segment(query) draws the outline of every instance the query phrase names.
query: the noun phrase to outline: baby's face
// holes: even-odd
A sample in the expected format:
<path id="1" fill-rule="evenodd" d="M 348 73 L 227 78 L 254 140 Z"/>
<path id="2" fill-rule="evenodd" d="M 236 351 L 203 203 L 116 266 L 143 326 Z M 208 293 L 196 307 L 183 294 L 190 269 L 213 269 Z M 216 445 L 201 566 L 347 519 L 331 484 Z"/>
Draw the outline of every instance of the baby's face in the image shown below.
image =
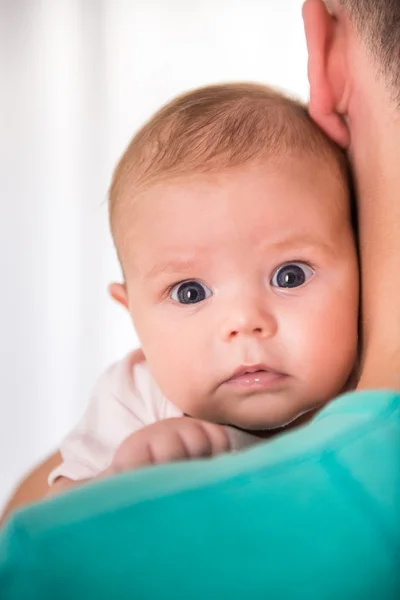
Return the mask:
<path id="1" fill-rule="evenodd" d="M 186 414 L 251 430 L 279 427 L 320 406 L 341 391 L 352 370 L 357 350 L 358 290 L 358 269 L 346 191 L 330 168 L 318 160 L 291 158 L 270 164 L 254 164 L 217 174 L 202 174 L 177 179 L 151 188 L 136 200 L 130 217 L 128 241 L 123 251 L 129 309 L 152 373 L 163 394 Z"/>

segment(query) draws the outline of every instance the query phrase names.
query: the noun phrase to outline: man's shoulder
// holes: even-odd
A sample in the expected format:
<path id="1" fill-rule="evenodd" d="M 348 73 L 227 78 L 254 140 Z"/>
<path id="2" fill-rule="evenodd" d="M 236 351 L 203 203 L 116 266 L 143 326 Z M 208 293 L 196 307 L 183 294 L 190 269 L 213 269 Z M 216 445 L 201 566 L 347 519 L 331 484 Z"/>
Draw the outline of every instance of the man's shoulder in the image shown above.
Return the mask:
<path id="1" fill-rule="evenodd" d="M 299 492 L 307 488 L 310 495 L 324 493 L 333 488 L 340 488 L 349 498 L 355 489 L 347 486 L 349 479 L 357 482 L 357 486 L 378 491 L 380 485 L 389 472 L 396 475 L 396 481 L 400 486 L 400 394 L 381 391 L 349 394 L 337 400 L 316 419 L 305 426 L 236 454 L 229 454 L 206 461 L 202 460 L 166 465 L 131 473 L 81 489 L 75 498 L 60 497 L 45 509 L 40 506 L 27 509 L 26 516 L 32 528 L 39 522 L 38 513 L 43 512 L 44 521 L 48 522 L 50 513 L 64 522 L 62 505 L 75 506 L 69 518 L 74 514 L 78 522 L 106 512 L 111 502 L 116 510 L 128 506 L 133 507 L 150 501 L 154 504 L 174 497 L 176 501 L 182 496 L 206 494 L 215 500 L 229 488 L 233 494 L 230 502 L 233 507 L 235 495 L 233 491 L 237 485 L 240 490 L 246 480 L 247 489 L 254 487 L 255 499 L 261 490 L 265 501 L 275 502 L 277 484 L 282 493 L 299 487 Z M 29 510 L 38 511 L 35 518 L 28 518 Z M 289 500 L 294 506 L 300 497 Z M 384 463 L 385 469 L 378 468 L 380 463 Z M 325 476 L 332 470 L 334 477 Z M 318 479 L 318 487 L 312 487 Z"/>
<path id="2" fill-rule="evenodd" d="M 59 584 L 71 587 L 71 597 L 80 598 L 78 591 L 91 589 L 97 598 L 107 598 L 105 585 L 114 590 L 119 584 L 122 593 L 136 593 L 142 598 L 168 597 L 183 598 L 225 597 L 280 598 L 297 597 L 299 581 L 307 582 L 306 596 L 320 598 L 390 598 L 400 591 L 398 564 L 400 525 L 398 517 L 400 506 L 400 394 L 382 391 L 348 394 L 334 402 L 314 421 L 299 429 L 240 453 L 207 460 L 153 467 L 90 485 L 20 513 L 8 527 L 12 539 L 18 534 L 20 552 L 8 558 L 8 574 L 13 567 L 19 577 L 25 577 L 20 567 L 28 554 L 33 558 L 35 573 L 53 577 L 56 569 Z M 65 576 L 57 566 L 65 560 L 69 556 L 80 576 L 79 583 L 70 570 Z M 43 558 L 47 548 L 52 548 L 51 563 Z M 0 544 L 0 555 L 11 538 L 4 537 Z M 149 559 L 154 577 L 149 577 Z"/>

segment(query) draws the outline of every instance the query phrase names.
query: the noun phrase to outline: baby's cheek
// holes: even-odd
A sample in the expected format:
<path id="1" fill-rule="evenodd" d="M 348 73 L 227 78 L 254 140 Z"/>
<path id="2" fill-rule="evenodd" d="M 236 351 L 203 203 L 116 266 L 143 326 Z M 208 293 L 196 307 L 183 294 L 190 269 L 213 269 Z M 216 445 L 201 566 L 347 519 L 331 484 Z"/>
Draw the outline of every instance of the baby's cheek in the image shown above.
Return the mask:
<path id="1" fill-rule="evenodd" d="M 357 349 L 357 324 L 350 314 L 342 315 L 333 306 L 323 311 L 311 310 L 304 314 L 302 319 L 297 320 L 297 326 L 292 328 L 292 334 L 288 329 L 285 343 L 290 359 L 290 364 L 296 372 L 292 373 L 308 384 L 318 389 L 319 393 L 335 393 L 344 384 L 352 369 L 356 359 Z"/>
<path id="2" fill-rule="evenodd" d="M 169 341 L 159 340 L 159 344 L 151 344 L 144 347 L 144 352 L 152 374 L 159 388 L 164 396 L 186 414 L 194 415 L 197 400 L 196 393 L 198 394 L 198 379 L 202 379 L 199 373 L 199 366 L 203 363 L 198 361 L 196 356 L 189 351 L 185 351 L 185 345 L 177 343 L 177 340 Z"/>

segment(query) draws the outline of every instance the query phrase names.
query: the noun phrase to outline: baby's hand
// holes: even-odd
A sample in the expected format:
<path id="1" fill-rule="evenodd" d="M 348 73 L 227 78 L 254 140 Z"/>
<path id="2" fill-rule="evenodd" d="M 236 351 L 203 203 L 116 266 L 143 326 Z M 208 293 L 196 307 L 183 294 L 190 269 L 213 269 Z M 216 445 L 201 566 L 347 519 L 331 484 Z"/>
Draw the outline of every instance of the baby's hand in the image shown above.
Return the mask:
<path id="1" fill-rule="evenodd" d="M 212 423 L 188 417 L 182 417 L 163 420 L 148 426 L 132 434 L 124 440 L 117 450 L 110 466 L 104 475 L 114 474 L 134 469 L 148 465 L 172 462 L 216 455 L 230 450 L 231 446 L 227 431 L 222 426 Z"/>

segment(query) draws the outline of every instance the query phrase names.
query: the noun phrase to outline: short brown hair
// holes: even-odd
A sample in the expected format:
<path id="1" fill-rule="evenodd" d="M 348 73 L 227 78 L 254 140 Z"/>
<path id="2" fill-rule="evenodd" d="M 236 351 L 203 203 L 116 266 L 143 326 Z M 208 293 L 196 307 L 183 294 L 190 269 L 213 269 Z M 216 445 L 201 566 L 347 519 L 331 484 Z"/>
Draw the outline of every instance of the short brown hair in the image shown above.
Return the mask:
<path id="1" fill-rule="evenodd" d="M 378 61 L 395 94 L 396 100 L 400 101 L 400 0 L 339 0 L 341 5 L 346 9 L 368 47 Z"/>
<path id="2" fill-rule="evenodd" d="M 109 208 L 111 228 L 115 242 L 126 203 L 140 191 L 153 184 L 176 176 L 220 170 L 242 165 L 252 160 L 272 158 L 292 153 L 307 154 L 332 160 L 333 165 L 339 165 L 340 177 L 347 167 L 343 153 L 317 126 L 309 116 L 306 106 L 264 85 L 248 83 L 233 83 L 209 86 L 183 94 L 163 107 L 142 127 L 129 144 L 114 172 L 109 194 Z M 127 188 L 130 194 L 126 198 Z"/>

